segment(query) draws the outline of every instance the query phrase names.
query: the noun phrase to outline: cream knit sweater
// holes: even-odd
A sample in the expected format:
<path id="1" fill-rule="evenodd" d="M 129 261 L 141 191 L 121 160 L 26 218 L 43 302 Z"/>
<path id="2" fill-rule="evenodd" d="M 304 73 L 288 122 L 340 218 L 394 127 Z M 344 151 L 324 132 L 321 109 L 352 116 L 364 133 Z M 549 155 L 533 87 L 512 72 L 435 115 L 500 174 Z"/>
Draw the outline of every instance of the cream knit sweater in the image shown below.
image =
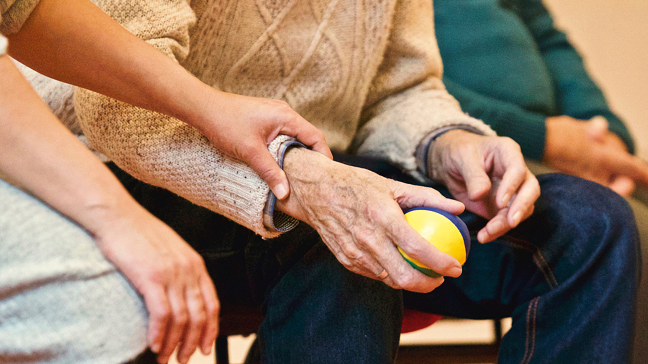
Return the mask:
<path id="1" fill-rule="evenodd" d="M 204 82 L 218 89 L 234 93 L 285 100 L 301 115 L 323 131 L 332 149 L 387 159 L 416 176 L 415 152 L 417 145 L 427 134 L 447 125 L 469 125 L 487 134 L 494 134 L 485 124 L 464 114 L 457 103 L 446 91 L 441 81 L 442 65 L 434 35 L 431 0 L 212 0 L 112 0 L 95 0 L 100 7 L 129 30 L 178 62 Z M 80 124 L 91 145 L 132 175 L 148 183 L 166 188 L 200 205 L 224 215 L 266 237 L 278 235 L 264 228 L 262 216 L 269 190 L 265 183 L 246 166 L 225 156 L 211 145 L 198 131 L 178 120 L 131 106 L 86 90 L 76 90 L 75 105 Z M 268 147 L 275 156 L 280 145 L 287 137 L 280 137 Z"/>

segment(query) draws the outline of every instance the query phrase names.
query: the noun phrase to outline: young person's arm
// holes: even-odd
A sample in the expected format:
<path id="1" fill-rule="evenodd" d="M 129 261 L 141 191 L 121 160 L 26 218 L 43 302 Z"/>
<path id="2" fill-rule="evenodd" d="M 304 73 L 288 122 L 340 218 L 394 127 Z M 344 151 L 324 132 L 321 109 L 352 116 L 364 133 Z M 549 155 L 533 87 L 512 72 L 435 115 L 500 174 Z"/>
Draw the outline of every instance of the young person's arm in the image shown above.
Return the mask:
<path id="1" fill-rule="evenodd" d="M 185 363 L 199 344 L 205 354 L 209 352 L 218 332 L 218 318 L 219 304 L 213 284 L 199 255 L 170 228 L 154 217 L 132 199 L 113 174 L 75 137 L 58 121 L 20 73 L 8 56 L 0 56 L 0 151 L 0 174 L 75 222 L 92 236 L 103 253 L 122 273 L 143 297 L 150 314 L 148 342 L 152 350 L 161 353 L 160 359 L 164 363 L 179 344 L 179 361 Z"/>
<path id="2" fill-rule="evenodd" d="M 203 83 L 177 64 L 179 60 L 168 48 L 151 46 L 126 30 L 88 0 L 41 0 L 19 31 L 8 36 L 10 40 L 9 53 L 20 62 L 49 77 L 94 91 L 133 105 L 174 117 L 198 129 L 216 148 L 229 157 L 249 165 L 271 188 L 278 198 L 284 198 L 289 192 L 288 180 L 267 150 L 268 144 L 279 134 L 293 136 L 315 150 L 330 156 L 323 134 L 281 101 L 252 98 L 220 92 Z M 175 16 L 184 38 L 180 40 L 186 47 L 188 42 L 188 29 L 195 21 L 193 12 L 186 2 L 178 2 Z M 156 3 L 159 7 L 173 6 L 165 3 Z"/>

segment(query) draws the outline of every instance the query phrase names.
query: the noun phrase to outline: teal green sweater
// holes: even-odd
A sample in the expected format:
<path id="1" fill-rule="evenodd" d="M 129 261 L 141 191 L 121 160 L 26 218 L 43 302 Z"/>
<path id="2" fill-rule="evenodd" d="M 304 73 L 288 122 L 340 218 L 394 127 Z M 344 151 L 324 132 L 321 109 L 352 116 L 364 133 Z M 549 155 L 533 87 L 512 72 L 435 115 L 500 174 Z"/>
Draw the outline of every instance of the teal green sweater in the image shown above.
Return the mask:
<path id="1" fill-rule="evenodd" d="M 554 28 L 553 19 L 540 0 L 434 0 L 436 32 L 444 65 L 444 81 L 449 92 L 457 98 L 465 112 L 486 122 L 500 135 L 510 137 L 519 143 L 525 156 L 534 159 L 542 159 L 545 141 L 545 119 L 550 116 L 565 115 L 585 120 L 600 114 L 608 120 L 610 130 L 618 135 L 626 144 L 630 152 L 634 154 L 634 145 L 631 136 L 621 120 L 611 112 L 602 92 L 587 74 L 580 56 L 567 39 L 566 35 Z"/>

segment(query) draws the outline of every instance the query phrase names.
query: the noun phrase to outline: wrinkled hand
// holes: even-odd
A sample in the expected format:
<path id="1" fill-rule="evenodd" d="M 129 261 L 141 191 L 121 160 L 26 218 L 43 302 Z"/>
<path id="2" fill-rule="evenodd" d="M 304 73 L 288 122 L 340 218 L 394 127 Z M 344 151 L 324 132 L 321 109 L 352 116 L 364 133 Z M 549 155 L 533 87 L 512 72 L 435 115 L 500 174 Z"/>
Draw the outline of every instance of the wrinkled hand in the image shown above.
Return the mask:
<path id="1" fill-rule="evenodd" d="M 286 200 L 278 202 L 277 206 L 282 211 L 309 224 L 317 230 L 325 243 L 341 263 L 352 272 L 374 279 L 385 269 L 389 275 L 382 281 L 390 286 L 418 292 L 430 292 L 443 282 L 443 278 L 431 278 L 413 269 L 402 257 L 396 247 L 400 246 L 407 254 L 440 274 L 455 277 L 461 275 L 461 266 L 456 259 L 440 251 L 426 241 L 406 222 L 402 209 L 420 206 L 436 207 L 454 214 L 462 213 L 464 206 L 460 202 L 447 199 L 434 189 L 408 185 L 384 178 L 370 171 L 333 162 L 318 154 L 302 148 L 292 148 L 284 158 L 284 167 L 292 184 L 292 192 Z"/>
<path id="2" fill-rule="evenodd" d="M 134 204 L 123 212 L 115 213 L 101 208 L 93 212 L 101 215 L 101 220 L 105 221 L 102 227 L 91 232 L 105 257 L 115 265 L 143 297 L 149 313 L 148 343 L 152 351 L 157 353 L 159 363 L 167 363 L 174 350 L 179 347 L 177 356 L 180 363 L 185 364 L 199 345 L 205 355 L 209 353 L 218 333 L 218 321 L 220 306 L 213 283 L 207 272 L 202 258 L 170 228 L 138 205 Z"/>
<path id="3" fill-rule="evenodd" d="M 633 192 L 636 183 L 642 183 L 648 185 L 648 165 L 639 158 L 628 153 L 625 145 L 617 135 L 609 131 L 607 121 L 601 117 L 596 117 L 588 121 L 575 119 L 567 116 L 559 116 L 546 119 L 546 141 L 543 162 L 558 171 L 590 180 L 608 187 L 623 196 L 627 196 Z"/>
<path id="4" fill-rule="evenodd" d="M 518 144 L 509 138 L 482 136 L 461 130 L 453 130 L 442 135 L 433 143 L 429 155 L 432 160 L 431 178 L 446 185 L 454 197 L 463 202 L 468 210 L 490 220 L 478 234 L 478 240 L 482 243 L 490 242 L 515 227 L 533 213 L 535 202 L 540 194 L 540 188 L 537 180 L 526 166 Z"/>
<path id="5" fill-rule="evenodd" d="M 294 137 L 302 143 L 331 159 L 332 155 L 326 143 L 324 134 L 303 118 L 297 113 L 285 102 L 278 100 L 251 97 L 216 91 L 210 88 L 202 108 L 198 109 L 202 115 L 192 117 L 195 125 L 212 143 L 215 147 L 231 158 L 241 161 L 251 167 L 269 186 L 278 199 L 282 199 L 289 195 L 289 184 L 285 174 L 267 150 L 268 144 L 279 135 L 286 135 Z"/>

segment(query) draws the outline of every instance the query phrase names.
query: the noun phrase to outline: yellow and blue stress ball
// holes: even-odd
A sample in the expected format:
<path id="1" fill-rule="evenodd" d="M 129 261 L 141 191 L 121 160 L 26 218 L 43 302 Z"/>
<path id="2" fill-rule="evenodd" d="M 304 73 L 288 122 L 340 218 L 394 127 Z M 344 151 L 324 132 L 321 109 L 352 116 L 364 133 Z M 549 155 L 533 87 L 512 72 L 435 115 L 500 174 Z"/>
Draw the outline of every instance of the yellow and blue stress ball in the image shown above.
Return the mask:
<path id="1" fill-rule="evenodd" d="M 458 217 L 445 211 L 439 209 L 426 207 L 418 207 L 405 211 L 405 217 L 409 224 L 427 240 L 439 250 L 454 257 L 462 265 L 464 264 L 470 249 L 470 238 L 468 229 L 464 222 Z M 398 248 L 401 254 L 408 263 L 414 268 L 431 277 L 441 277 L 441 275 L 425 266 L 417 260 L 410 257 L 399 247 Z"/>

